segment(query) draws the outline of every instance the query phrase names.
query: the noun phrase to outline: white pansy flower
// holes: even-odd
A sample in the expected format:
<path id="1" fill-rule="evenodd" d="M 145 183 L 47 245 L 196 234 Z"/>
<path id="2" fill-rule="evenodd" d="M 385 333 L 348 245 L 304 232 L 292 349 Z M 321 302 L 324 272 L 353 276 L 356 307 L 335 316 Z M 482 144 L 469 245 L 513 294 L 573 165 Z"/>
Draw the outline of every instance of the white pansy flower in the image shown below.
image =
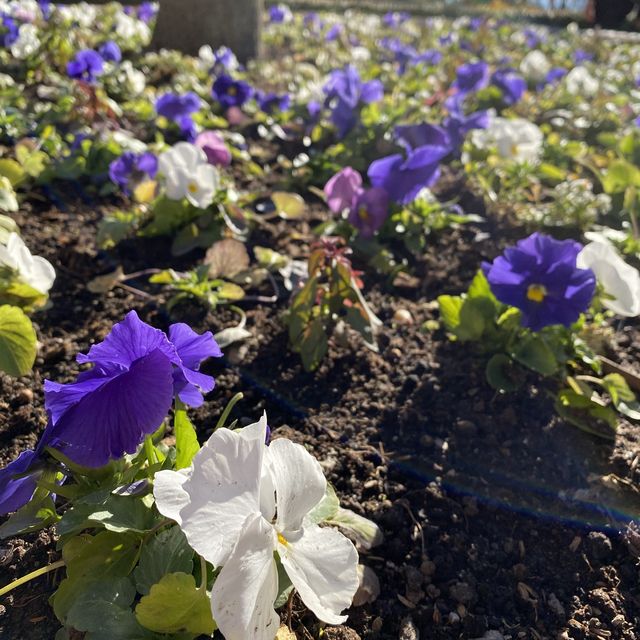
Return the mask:
<path id="1" fill-rule="evenodd" d="M 118 82 L 127 86 L 130 93 L 134 95 L 141 95 L 146 86 L 146 79 L 144 73 L 134 67 L 131 61 L 125 60 L 118 66 L 117 74 Z"/>
<path id="2" fill-rule="evenodd" d="M 614 299 L 603 298 L 602 305 L 619 315 L 625 317 L 634 317 L 640 315 L 640 274 L 638 270 L 627 264 L 609 242 L 597 241 L 586 245 L 577 257 L 577 267 L 591 269 L 607 294 Z"/>
<path id="3" fill-rule="evenodd" d="M 143 21 L 128 15 L 123 12 L 119 12 L 116 17 L 115 24 L 115 29 L 118 36 L 124 40 L 130 40 L 134 38 L 138 38 L 144 42 L 148 42 L 151 37 L 151 31 L 148 25 Z"/>
<path id="4" fill-rule="evenodd" d="M 533 123 L 521 118 L 508 119 L 500 117 L 493 117 L 485 130 L 474 130 L 471 135 L 471 141 L 477 148 L 484 149 L 495 148 L 500 156 L 506 159 L 534 164 L 539 161 L 542 150 L 542 145 L 544 138 L 542 131 Z"/>
<path id="5" fill-rule="evenodd" d="M 522 60 L 520 66 L 520 70 L 524 77 L 528 80 L 536 83 L 543 82 L 551 69 L 551 64 L 545 55 L 540 50 L 532 50 Z"/>
<path id="6" fill-rule="evenodd" d="M 209 45 L 204 45 L 200 47 L 198 53 L 198 57 L 197 61 L 199 68 L 207 71 L 213 67 L 215 60 L 215 55 L 211 46 Z"/>
<path id="7" fill-rule="evenodd" d="M 565 79 L 565 85 L 568 92 L 572 95 L 579 95 L 585 97 L 592 97 L 599 91 L 599 83 L 584 66 L 579 66 L 573 68 L 567 75 Z"/>
<path id="8" fill-rule="evenodd" d="M 320 465 L 302 446 L 281 438 L 266 446 L 267 422 L 265 414 L 260 421 L 237 432 L 223 428 L 216 431 L 195 457 L 190 468 L 179 472 L 162 471 L 155 475 L 154 494 L 159 511 L 179 524 L 195 551 L 216 567 L 222 567 L 212 589 L 212 612 L 219 629 L 227 640 L 274 640 L 280 620 L 274 609 L 274 603 L 279 592 L 278 571 L 274 555 L 276 551 L 284 569 L 306 606 L 325 622 L 338 625 L 347 618 L 340 613 L 350 605 L 358 586 L 357 568 L 358 556 L 354 545 L 337 530 L 319 526 L 310 515 L 326 494 L 327 484 Z"/>
<path id="9" fill-rule="evenodd" d="M 190 203 L 199 208 L 206 209 L 213 201 L 214 196 L 220 185 L 219 174 L 216 168 L 209 164 L 205 152 L 199 147 L 187 142 L 181 142 L 159 156 L 158 172 L 164 177 L 167 197 L 173 200 L 179 200 L 186 198 Z"/>
<path id="10" fill-rule="evenodd" d="M 27 58 L 38 50 L 41 44 L 38 35 L 38 30 L 36 26 L 31 24 L 22 24 L 19 29 L 18 38 L 11 46 L 11 53 L 13 57 L 21 60 Z"/>
<path id="11" fill-rule="evenodd" d="M 0 245 L 0 268 L 7 268 L 16 273 L 19 279 L 25 284 L 39 292 L 46 295 L 52 286 L 56 276 L 54 268 L 45 258 L 38 256 L 33 256 L 18 233 L 13 232 L 8 235 L 6 245 Z"/>

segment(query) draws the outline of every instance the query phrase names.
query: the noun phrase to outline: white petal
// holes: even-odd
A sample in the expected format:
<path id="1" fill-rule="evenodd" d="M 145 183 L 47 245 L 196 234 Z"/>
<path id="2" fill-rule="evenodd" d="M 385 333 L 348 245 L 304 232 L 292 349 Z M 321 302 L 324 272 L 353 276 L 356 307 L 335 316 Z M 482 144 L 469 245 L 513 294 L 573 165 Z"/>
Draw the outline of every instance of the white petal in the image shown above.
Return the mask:
<path id="1" fill-rule="evenodd" d="M 229 558 L 215 581 L 211 594 L 213 617 L 226 640 L 274 640 L 279 626 L 279 616 L 275 613 L 273 605 L 277 596 L 278 584 L 277 570 L 273 555 L 276 543 L 275 529 L 258 514 L 243 522 L 243 533 Z"/>
<path id="2" fill-rule="evenodd" d="M 190 473 L 190 469 L 183 469 L 177 472 L 168 470 L 157 472 L 154 477 L 154 483 L 153 492 L 158 510 L 162 515 L 175 521 L 181 525 L 182 521 L 180 515 L 180 511 L 189 503 L 189 496 L 183 487 Z"/>
<path id="3" fill-rule="evenodd" d="M 310 523 L 303 530 L 299 540 L 288 540 L 286 545 L 278 543 L 278 551 L 284 568 L 306 606 L 322 621 L 332 624 L 340 624 L 347 619 L 339 613 L 350 606 L 358 586 L 358 577 L 357 573 L 358 555 L 354 545 L 342 534 L 335 529 L 323 528 Z"/>
<path id="4" fill-rule="evenodd" d="M 318 461 L 307 452 L 305 448 L 286 439 L 280 439 L 272 442 L 268 448 L 267 459 L 268 467 L 272 477 L 276 493 L 277 511 L 277 529 L 282 532 L 296 531 L 300 528 L 305 517 L 324 497 L 326 490 L 326 480 Z"/>
<path id="5" fill-rule="evenodd" d="M 260 489 L 266 430 L 266 415 L 259 422 L 236 432 L 224 428 L 216 431 L 195 456 L 190 477 L 182 486 L 189 497 L 189 501 L 180 512 L 183 530 L 191 546 L 201 555 L 215 566 L 223 566 L 232 551 L 242 531 L 243 524 L 249 515 L 260 513 Z"/>
<path id="6" fill-rule="evenodd" d="M 178 142 L 172 149 L 172 153 L 174 162 L 193 172 L 199 164 L 207 163 L 207 158 L 205 152 L 199 147 L 188 142 Z"/>
<path id="7" fill-rule="evenodd" d="M 44 258 L 36 255 L 33 259 L 28 280 L 29 285 L 41 293 L 47 293 L 52 286 L 56 276 L 55 270 L 49 261 Z"/>

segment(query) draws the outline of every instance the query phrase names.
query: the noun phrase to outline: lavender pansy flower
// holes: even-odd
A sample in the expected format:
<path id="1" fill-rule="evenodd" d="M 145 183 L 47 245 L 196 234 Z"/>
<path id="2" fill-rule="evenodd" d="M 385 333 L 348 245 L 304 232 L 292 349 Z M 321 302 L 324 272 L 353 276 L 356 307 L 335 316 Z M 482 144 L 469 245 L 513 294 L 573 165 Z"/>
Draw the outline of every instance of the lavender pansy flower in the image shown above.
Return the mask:
<path id="1" fill-rule="evenodd" d="M 522 325 L 536 331 L 550 325 L 560 325 L 569 326 L 579 319 L 580 314 L 587 310 L 595 293 L 596 279 L 591 269 L 581 269 L 576 266 L 578 255 L 583 248 L 581 244 L 571 240 L 560 241 L 544 234 L 534 233 L 529 237 L 518 242 L 516 246 L 506 249 L 503 255 L 498 257 L 491 263 L 483 263 L 483 270 L 494 294 L 499 301 L 522 310 Z"/>
<path id="2" fill-rule="evenodd" d="M 287 5 L 283 4 L 279 4 L 270 7 L 268 13 L 270 22 L 275 24 L 279 24 L 291 22 L 293 19 L 293 15 L 290 9 Z"/>
<path id="3" fill-rule="evenodd" d="M 142 22 L 148 23 L 155 17 L 156 13 L 156 8 L 153 3 L 149 2 L 143 2 L 138 9 L 138 17 Z"/>
<path id="4" fill-rule="evenodd" d="M 101 55 L 95 51 L 90 49 L 86 49 L 78 52 L 72 60 L 67 65 L 67 73 L 71 78 L 84 81 L 90 83 L 94 83 L 99 75 L 104 72 L 104 61 Z"/>
<path id="5" fill-rule="evenodd" d="M 366 238 L 371 238 L 381 228 L 388 216 L 389 196 L 385 189 L 374 187 L 362 191 L 357 197 L 349 212 L 348 220 L 353 226 L 357 228 L 361 235 Z"/>
<path id="6" fill-rule="evenodd" d="M 339 214 L 346 210 L 352 208 L 357 197 L 362 191 L 362 178 L 359 172 L 350 167 L 345 167 L 328 181 L 324 188 L 324 192 L 326 196 L 329 209 L 334 213 Z"/>
<path id="7" fill-rule="evenodd" d="M 253 96 L 253 89 L 247 82 L 240 80 L 236 80 L 226 74 L 219 76 L 213 84 L 212 93 L 213 98 L 217 100 L 225 110 L 234 107 L 241 107 Z"/>
<path id="8" fill-rule="evenodd" d="M 574 53 L 574 60 L 577 66 L 584 62 L 588 62 L 593 61 L 594 57 L 593 54 L 582 49 L 577 49 Z"/>
<path id="9" fill-rule="evenodd" d="M 87 355 L 79 354 L 77 360 L 80 364 L 93 363 L 93 368 L 80 374 L 75 383 L 65 384 L 45 381 L 45 405 L 49 418 L 49 423 L 36 451 L 40 452 L 46 447 L 56 448 L 77 464 L 92 467 L 102 466 L 112 459 L 135 451 L 146 435 L 153 433 L 163 422 L 175 396 L 190 407 L 203 404 L 202 394 L 212 390 L 215 383 L 212 377 L 199 372 L 200 363 L 208 357 L 219 357 L 223 354 L 209 331 L 199 336 L 186 324 L 175 324 L 170 327 L 168 336 L 140 320 L 133 310 L 119 323 L 115 325 L 104 341 L 91 347 Z"/>
<path id="10" fill-rule="evenodd" d="M 0 41 L 3 47 L 7 48 L 14 44 L 19 39 L 19 28 L 17 23 L 12 17 L 5 13 L 2 17 L 0 24 Z"/>
<path id="11" fill-rule="evenodd" d="M 554 84 L 564 77 L 568 73 L 566 69 L 560 67 L 556 67 L 551 69 L 546 76 L 545 81 L 546 84 Z"/>
<path id="12" fill-rule="evenodd" d="M 325 41 L 330 42 L 337 40 L 339 36 L 340 36 L 344 29 L 343 25 L 339 24 L 335 24 L 328 30 L 325 36 Z"/>
<path id="13" fill-rule="evenodd" d="M 205 152 L 209 164 L 216 166 L 228 166 L 231 162 L 232 156 L 223 138 L 217 133 L 213 131 L 204 131 L 198 135 L 195 141 L 195 145 L 199 147 Z"/>

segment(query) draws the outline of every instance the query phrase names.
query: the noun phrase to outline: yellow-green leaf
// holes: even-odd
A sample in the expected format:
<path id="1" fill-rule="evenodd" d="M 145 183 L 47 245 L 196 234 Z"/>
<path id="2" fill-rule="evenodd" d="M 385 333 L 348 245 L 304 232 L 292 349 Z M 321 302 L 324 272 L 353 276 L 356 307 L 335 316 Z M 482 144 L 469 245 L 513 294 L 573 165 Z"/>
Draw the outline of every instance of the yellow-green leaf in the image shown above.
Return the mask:
<path id="1" fill-rule="evenodd" d="M 20 308 L 3 304 L 0 308 L 0 370 L 14 376 L 24 375 L 30 371 L 35 360 L 37 349 L 37 337 L 31 321 Z"/>

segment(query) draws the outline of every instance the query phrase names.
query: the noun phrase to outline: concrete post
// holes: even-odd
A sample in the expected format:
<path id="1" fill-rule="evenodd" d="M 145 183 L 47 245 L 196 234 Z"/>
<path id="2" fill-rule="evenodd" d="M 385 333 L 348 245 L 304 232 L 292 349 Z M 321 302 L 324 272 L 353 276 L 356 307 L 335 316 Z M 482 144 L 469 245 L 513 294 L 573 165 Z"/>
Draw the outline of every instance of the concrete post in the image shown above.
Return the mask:
<path id="1" fill-rule="evenodd" d="M 261 50 L 261 29 L 263 13 L 263 0 L 160 0 L 160 6 L 151 46 L 156 49 L 165 47 L 179 50 L 185 53 L 195 55 L 202 45 L 208 44 L 214 49 L 224 45 L 230 48 L 242 63 L 252 58 L 259 57 Z"/>

